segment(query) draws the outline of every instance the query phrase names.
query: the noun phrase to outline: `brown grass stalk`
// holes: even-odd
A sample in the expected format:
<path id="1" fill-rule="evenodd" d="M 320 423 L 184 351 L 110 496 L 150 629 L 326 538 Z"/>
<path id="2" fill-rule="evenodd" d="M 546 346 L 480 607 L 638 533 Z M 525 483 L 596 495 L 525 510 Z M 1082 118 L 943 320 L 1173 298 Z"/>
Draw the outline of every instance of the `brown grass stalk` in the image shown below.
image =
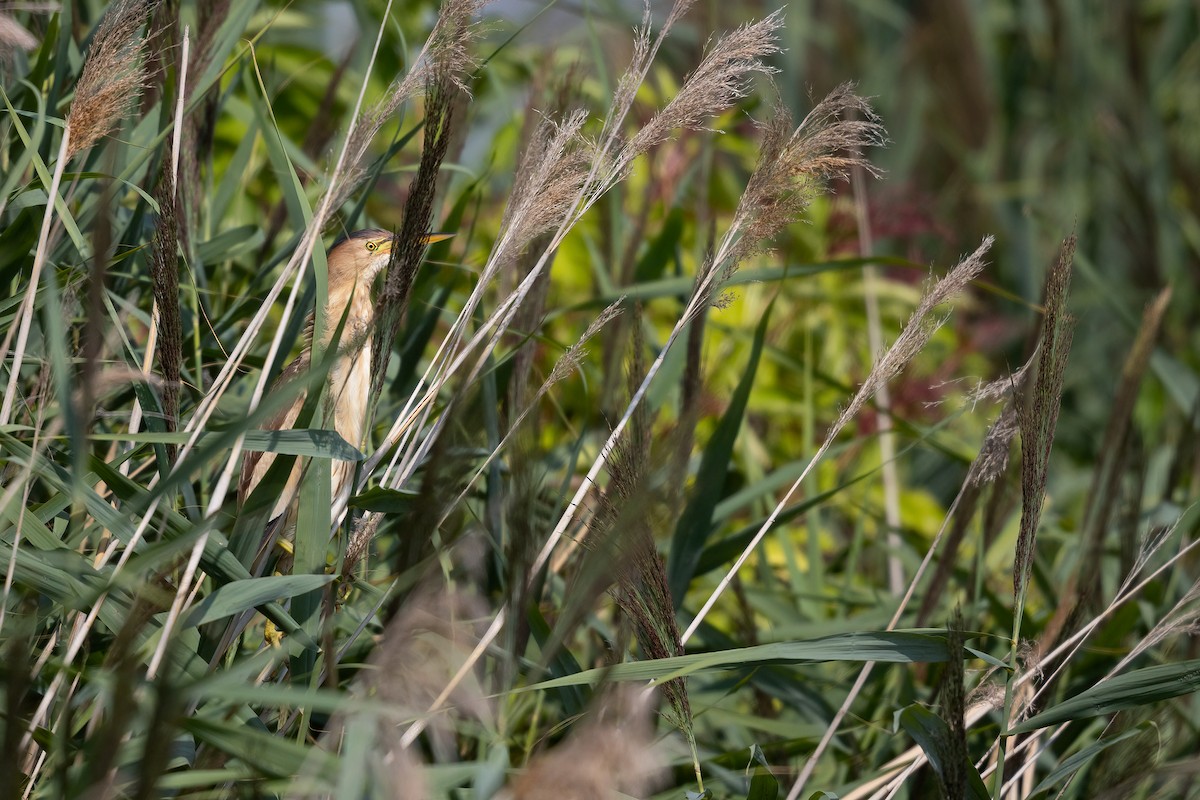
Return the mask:
<path id="1" fill-rule="evenodd" d="M 367 474 L 401 441 L 424 431 L 424 441 L 411 448 L 397 448 L 393 463 L 405 456 L 393 475 L 391 466 L 383 479 L 387 486 L 403 485 L 445 421 L 445 416 L 425 426 L 435 398 L 452 375 L 474 354 L 470 375 L 478 374 L 568 231 L 607 190 L 625 175 L 624 167 L 641 152 L 639 148 L 661 140 L 662 133 L 700 118 L 699 107 L 709 107 L 710 115 L 720 113 L 732 100 L 728 91 L 716 90 L 702 78 L 689 82 L 688 95 L 652 121 L 657 133 L 626 142 L 619 130 L 663 38 L 691 3 L 677 2 L 653 41 L 649 36 L 648 17 L 636 37 L 632 62 L 620 81 L 592 158 L 592 164 L 574 200 L 568 205 L 550 242 L 528 275 L 463 346 L 456 345 L 478 300 L 519 227 L 514 222 L 504 229 L 462 314 L 421 380 L 424 389 L 410 398 L 377 451 L 363 464 Z M 805 201 L 789 204 L 788 209 L 802 210 L 824 177 L 858 162 L 821 148 L 859 144 L 865 146 L 881 139 L 879 126 L 873 122 L 846 123 L 834 116 L 854 96 L 847 90 L 809 117 L 792 140 L 785 135 L 772 156 L 789 156 L 788 170 L 774 170 L 767 180 L 764 165 L 777 159 L 763 158 L 753 198 L 772 201 L 785 197 Z M 692 301 L 618 422 L 530 568 L 534 575 L 545 565 L 606 462 L 667 353 L 698 308 L 709 302 L 712 289 L 753 249 L 732 247 L 741 240 L 759 246 L 785 224 L 782 214 L 776 214 L 771 225 L 763 207 L 744 201 L 720 257 L 702 271 Z M 758 57 L 726 57 L 746 43 L 745 30 L 713 47 L 714 61 L 733 71 L 767 71 Z M 772 35 L 777 17 L 750 29 L 757 40 L 748 44 L 754 53 L 770 53 L 775 46 Z M 478 656 L 500 630 L 508 613 L 506 607 L 497 615 L 476 652 Z M 418 722 L 405 736 L 411 742 L 422 727 Z M 705 75 L 733 74 L 716 70 Z"/>
<path id="2" fill-rule="evenodd" d="M 179 398 L 182 381 L 182 326 L 179 299 L 179 271 L 177 253 L 179 242 L 179 231 L 175 185 L 172 173 L 164 169 L 155 195 L 160 211 L 154 234 L 149 258 L 159 337 L 158 359 L 162 377 L 162 398 L 164 421 L 169 432 L 176 429 L 179 412 Z M 174 458 L 175 446 L 168 446 L 169 457 Z"/>
<path id="3" fill-rule="evenodd" d="M 424 145 L 417 173 L 406 200 L 402 225 L 385 274 L 384 285 L 376 303 L 375 314 L 376 324 L 372 349 L 371 389 L 367 407 L 373 409 L 380 395 L 394 343 L 408 306 L 414 284 L 427 247 L 424 238 L 430 227 L 440 168 L 450 142 L 455 82 L 449 72 L 432 75 L 425 94 Z"/>
<path id="4" fill-rule="evenodd" d="M 1047 278 L 1044 322 L 1037 373 L 1027 398 L 1018 408 L 1018 423 L 1022 445 L 1021 480 L 1023 495 L 1022 511 L 1014 564 L 1014 593 L 1019 609 L 1023 601 L 1045 494 L 1050 454 L 1059 411 L 1065 368 L 1071 344 L 1073 321 L 1065 312 L 1076 240 L 1072 235 L 1064 242 L 1059 256 Z"/>
<path id="5" fill-rule="evenodd" d="M 643 403 L 632 418 L 628 435 L 619 445 L 610 466 L 608 486 L 600 498 L 597 515 L 590 526 L 590 540 L 606 539 L 601 550 L 620 554 L 616 561 L 605 559 L 608 564 L 615 564 L 616 583 L 611 592 L 618 605 L 632 621 L 638 642 L 649 659 L 662 659 L 683 655 L 673 601 L 663 561 L 657 550 L 650 521 L 658 510 L 658 492 L 647 488 L 651 453 L 651 414 Z M 685 680 L 678 678 L 660 684 L 668 703 L 667 719 L 684 734 L 691 748 L 699 792 L 705 792 L 696 748 L 691 708 Z M 630 393 L 634 393 L 644 379 L 643 344 L 640 325 L 634 324 L 631 345 L 633 353 L 628 379 Z M 641 316 L 640 306 L 635 313 L 635 319 Z"/>

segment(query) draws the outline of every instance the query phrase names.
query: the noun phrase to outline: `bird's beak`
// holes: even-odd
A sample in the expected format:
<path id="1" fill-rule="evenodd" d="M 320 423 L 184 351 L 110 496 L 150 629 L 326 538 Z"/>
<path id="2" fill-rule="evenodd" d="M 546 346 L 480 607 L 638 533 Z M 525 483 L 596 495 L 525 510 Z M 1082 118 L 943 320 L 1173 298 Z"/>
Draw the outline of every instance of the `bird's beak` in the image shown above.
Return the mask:
<path id="1" fill-rule="evenodd" d="M 422 244 L 427 245 L 447 240 L 455 235 L 452 233 L 440 232 L 426 233 L 422 238 Z M 390 253 L 394 248 L 397 238 L 393 237 L 381 243 L 378 250 L 376 251 L 376 255 L 382 255 Z"/>

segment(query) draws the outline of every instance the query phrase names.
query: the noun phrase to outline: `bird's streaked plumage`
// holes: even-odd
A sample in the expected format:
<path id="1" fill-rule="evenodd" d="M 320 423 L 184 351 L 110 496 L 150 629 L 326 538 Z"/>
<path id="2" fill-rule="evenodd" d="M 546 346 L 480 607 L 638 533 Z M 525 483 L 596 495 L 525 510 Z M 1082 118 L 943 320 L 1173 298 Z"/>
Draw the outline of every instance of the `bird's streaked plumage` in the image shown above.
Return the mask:
<path id="1" fill-rule="evenodd" d="M 375 313 L 369 290 L 373 281 L 386 266 L 395 240 L 391 233 L 376 228 L 354 232 L 336 242 L 328 251 L 328 296 L 325 303 L 325 328 L 320 345 L 326 351 L 344 313 L 345 322 L 338 344 L 338 354 L 329 373 L 328 410 L 333 429 L 352 446 L 361 449 L 364 445 L 367 408 L 371 379 L 371 327 Z M 290 538 L 294 532 L 296 500 L 302 472 L 302 461 L 298 458 L 270 514 L 270 520 L 282 519 L 278 534 L 279 538 Z M 274 461 L 274 454 L 266 452 L 247 452 L 237 490 L 239 508 L 259 484 Z M 349 498 L 354 471 L 354 462 L 334 460 L 332 464 L 332 497 L 335 508 L 345 506 L 338 501 Z M 303 352 L 284 369 L 274 385 L 282 385 L 307 373 L 311 362 L 312 324 L 310 319 Z M 306 393 L 301 393 L 288 408 L 267 423 L 266 429 L 283 430 L 294 427 L 306 398 Z M 426 237 L 427 243 L 447 238 L 446 234 L 431 234 Z"/>

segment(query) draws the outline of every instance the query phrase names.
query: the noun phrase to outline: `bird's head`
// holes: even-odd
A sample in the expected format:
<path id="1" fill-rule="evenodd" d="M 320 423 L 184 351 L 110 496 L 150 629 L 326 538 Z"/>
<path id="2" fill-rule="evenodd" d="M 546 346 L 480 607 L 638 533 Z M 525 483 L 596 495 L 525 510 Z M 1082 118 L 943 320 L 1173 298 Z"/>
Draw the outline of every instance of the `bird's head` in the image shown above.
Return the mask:
<path id="1" fill-rule="evenodd" d="M 330 287 L 362 283 L 369 285 L 386 266 L 397 238 L 387 231 L 379 229 L 365 229 L 350 233 L 337 241 L 328 252 L 327 261 Z M 446 233 L 430 233 L 423 236 L 423 245 L 448 239 L 452 234 Z"/>

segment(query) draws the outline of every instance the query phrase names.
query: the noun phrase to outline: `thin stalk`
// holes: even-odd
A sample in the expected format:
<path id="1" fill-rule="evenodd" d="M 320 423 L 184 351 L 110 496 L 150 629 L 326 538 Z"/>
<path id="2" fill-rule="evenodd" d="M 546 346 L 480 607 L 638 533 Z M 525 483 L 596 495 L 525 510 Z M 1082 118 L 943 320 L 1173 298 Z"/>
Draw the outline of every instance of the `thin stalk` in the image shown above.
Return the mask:
<path id="1" fill-rule="evenodd" d="M 885 382 L 876 393 L 877 416 L 886 527 L 888 585 L 892 595 L 899 596 L 904 590 L 903 564 L 898 554 L 902 544 L 899 534 L 901 527 L 900 496 L 899 481 L 895 459 L 895 440 L 889 388 Z M 883 342 L 877 283 L 877 267 L 873 264 L 866 264 L 863 272 L 868 341 L 872 358 L 883 350 Z M 867 201 L 863 167 L 855 166 L 852 175 L 860 254 L 866 258 L 874 253 L 873 237 Z"/>
<path id="2" fill-rule="evenodd" d="M 54 171 L 49 189 L 33 265 L 26 293 L 19 312 L 20 322 L 13 353 L 9 380 L 0 410 L 0 426 L 11 422 L 11 414 L 20 377 L 20 372 L 34 313 L 35 298 L 41 274 L 47 259 L 48 241 L 54 214 L 54 204 L 66 166 L 71 130 L 68 124 L 64 129 Z"/>

